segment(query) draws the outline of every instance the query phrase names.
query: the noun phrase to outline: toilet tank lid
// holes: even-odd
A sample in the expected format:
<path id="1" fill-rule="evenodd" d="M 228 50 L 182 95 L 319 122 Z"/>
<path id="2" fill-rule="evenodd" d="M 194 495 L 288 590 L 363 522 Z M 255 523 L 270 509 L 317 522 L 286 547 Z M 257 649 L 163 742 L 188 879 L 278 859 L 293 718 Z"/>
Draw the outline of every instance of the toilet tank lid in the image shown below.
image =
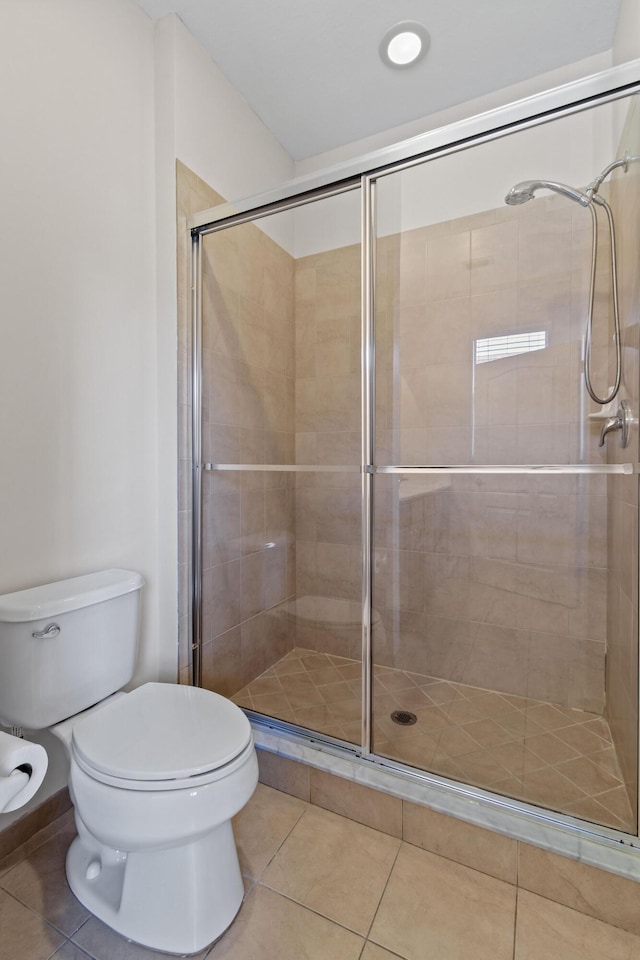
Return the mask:
<path id="1" fill-rule="evenodd" d="M 35 587 L 0 596 L 0 622 L 26 622 L 45 619 L 105 601 L 140 589 L 144 582 L 143 577 L 135 571 L 114 568 L 82 576 Z"/>

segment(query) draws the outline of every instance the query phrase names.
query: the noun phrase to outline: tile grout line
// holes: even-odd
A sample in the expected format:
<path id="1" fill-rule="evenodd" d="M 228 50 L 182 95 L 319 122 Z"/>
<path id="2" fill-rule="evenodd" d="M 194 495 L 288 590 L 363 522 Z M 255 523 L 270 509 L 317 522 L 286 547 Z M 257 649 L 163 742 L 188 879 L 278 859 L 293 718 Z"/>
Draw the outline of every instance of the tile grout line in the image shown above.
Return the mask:
<path id="1" fill-rule="evenodd" d="M 349 927 L 344 923 L 329 916 L 295 898 L 294 896 L 275 889 L 260 881 L 256 881 L 255 886 L 259 886 L 268 891 L 290 902 L 295 904 L 326 921 L 337 926 L 353 935 L 363 939 L 363 949 L 366 942 L 366 936 Z"/>
<path id="2" fill-rule="evenodd" d="M 97 919 L 92 913 L 89 916 L 85 918 L 72 934 L 68 936 L 66 941 L 58 949 L 60 950 L 66 944 L 71 944 L 75 949 L 80 950 L 88 957 L 92 960 L 102 960 L 94 954 L 89 952 L 89 950 L 82 946 L 73 939 L 86 924 L 92 919 Z M 124 939 L 123 935 L 116 934 Z"/>
<path id="3" fill-rule="evenodd" d="M 65 942 L 58 947 L 54 954 L 53 954 L 47 960 L 55 960 L 56 956 L 67 946 L 69 945 L 77 951 L 80 951 L 81 955 L 89 960 L 100 960 L 95 955 L 90 953 L 78 944 L 70 937 L 65 940 Z M 91 918 L 87 918 L 75 932 L 73 936 L 77 933 L 80 928 Z"/>
<path id="4" fill-rule="evenodd" d="M 393 950 L 391 950 L 387 947 L 381 947 L 372 940 L 366 939 L 363 946 L 363 953 L 367 946 L 367 944 L 371 944 L 387 953 L 395 960 L 409 960 L 407 958 Z"/>
<path id="5" fill-rule="evenodd" d="M 640 935 L 633 932 L 626 927 L 620 926 L 599 916 L 597 916 L 592 912 L 588 913 L 566 903 L 524 886 L 518 885 L 517 890 L 524 892 L 552 904 L 565 910 L 568 910 L 581 917 L 585 917 L 612 929 L 621 931 L 630 936 L 640 940 Z"/>
<path id="6" fill-rule="evenodd" d="M 404 842 L 401 838 L 400 840 L 397 851 L 387 877 L 384 886 L 373 914 L 373 916 L 366 933 L 365 938 L 365 943 L 368 940 L 378 912 L 388 886 L 392 874 Z"/>
<path id="7" fill-rule="evenodd" d="M 52 954 L 50 954 L 47 960 L 55 960 L 56 956 L 69 944 L 72 942 L 68 939 L 57 948 L 55 950 Z M 75 947 L 75 943 L 71 945 Z"/>
<path id="8" fill-rule="evenodd" d="M 515 894 L 515 906 L 514 913 L 513 936 L 513 960 L 516 960 L 517 938 L 518 915 L 519 895 L 519 887 L 516 883 Z"/>
<path id="9" fill-rule="evenodd" d="M 390 868 L 371 921 L 365 934 L 359 932 L 340 921 L 328 916 L 291 895 L 271 887 L 265 882 L 257 878 L 253 887 L 259 886 L 305 909 L 329 922 L 338 926 L 363 940 L 363 944 L 360 956 L 364 950 L 373 924 L 403 844 L 403 840 L 380 831 L 376 831 L 387 837 L 398 840 L 398 848 Z M 307 811 L 317 805 L 305 801 L 301 801 L 306 804 L 306 808 L 300 816 L 278 848 L 278 852 Z M 328 811 L 334 815 L 348 820 L 350 818 Z M 269 863 L 274 862 L 275 852 Z M 262 871 L 261 877 L 266 870 L 266 866 Z M 375 830 L 372 826 L 367 828 Z"/>
<path id="10" fill-rule="evenodd" d="M 308 801 L 300 800 L 306 805 L 305 807 L 287 832 L 285 836 L 262 869 L 257 877 L 252 878 L 254 887 L 257 883 L 261 883 L 261 878 L 267 869 L 271 864 L 286 842 L 291 835 L 293 831 L 300 822 L 312 804 Z M 266 884 L 261 884 L 262 886 L 266 886 Z"/>
<path id="11" fill-rule="evenodd" d="M 52 929 L 66 940 L 70 939 L 70 935 L 67 934 L 52 922 L 34 909 L 30 905 L 23 902 L 20 898 L 10 891 L 2 887 L 1 892 L 14 901 L 21 907 L 27 910 L 47 926 Z M 81 927 L 86 921 L 87 917 L 80 925 Z M 64 944 L 61 944 L 55 949 L 59 949 Z M 78 927 L 72 936 L 77 932 Z"/>
<path id="12" fill-rule="evenodd" d="M 537 730 L 532 732 L 532 737 L 546 737 L 553 741 L 557 740 L 567 748 L 574 752 L 574 756 L 560 761 L 551 762 L 543 756 L 536 755 L 541 765 L 539 770 L 529 771 L 529 775 L 545 772 L 549 775 L 559 775 L 568 787 L 579 792 L 571 802 L 595 801 L 599 797 L 603 813 L 597 815 L 597 822 L 618 826 L 619 820 L 605 802 L 607 793 L 624 786 L 622 781 L 613 772 L 614 783 L 600 790 L 596 796 L 586 784 L 580 784 L 561 769 L 564 764 L 580 760 L 590 760 L 592 751 L 582 750 L 563 740 L 561 735 L 566 731 L 578 729 L 598 718 L 587 711 L 558 706 L 544 702 L 475 687 L 452 681 L 442 680 L 425 675 L 420 675 L 390 667 L 380 667 L 382 677 L 401 675 L 411 682 L 411 689 L 418 687 L 429 701 L 427 688 L 444 687 L 450 688 L 458 695 L 452 699 L 442 700 L 432 699 L 431 704 L 446 715 L 453 704 L 461 702 L 477 703 L 492 697 L 506 703 L 512 712 L 526 718 L 530 716 L 530 711 L 543 709 L 561 717 L 561 726 L 542 726 Z M 488 759 L 494 759 L 492 750 L 495 745 L 485 745 L 466 729 L 469 724 L 476 722 L 492 722 L 501 726 L 510 738 L 504 745 L 520 743 L 524 750 L 526 737 L 515 736 L 508 726 L 503 726 L 502 721 L 508 722 L 507 714 L 494 715 L 491 711 L 465 723 L 455 721 L 429 732 L 427 736 L 435 741 L 435 752 L 439 751 L 442 738 L 447 731 L 465 731 L 477 744 L 478 749 L 471 749 L 453 757 L 448 756 L 443 759 L 455 765 L 454 776 L 466 782 L 471 781 L 475 782 L 475 776 L 466 772 L 463 759 L 481 753 Z M 308 650 L 302 647 L 297 647 L 282 659 L 299 659 L 303 656 L 316 658 L 336 667 L 335 658 L 321 651 Z M 487 780 L 479 784 L 487 789 L 492 789 L 503 780 L 522 779 L 519 773 L 506 766 L 498 779 Z M 387 688 L 381 680 L 382 685 L 379 694 L 390 698 L 401 704 L 403 688 L 399 688 L 394 684 Z M 401 742 L 392 739 L 384 749 L 401 761 L 403 756 L 397 756 L 398 751 L 402 753 Z M 325 701 L 313 708 L 328 710 L 350 701 L 350 697 L 335 702 Z M 310 676 L 318 666 L 311 667 L 301 663 L 301 670 L 294 675 L 300 675 L 313 680 Z M 601 740 L 598 749 L 613 749 L 611 741 L 601 737 L 594 732 L 593 736 Z M 288 696 L 282 682 L 282 676 L 290 676 L 277 674 L 276 679 L 282 690 L 283 699 L 288 703 Z M 332 735 L 351 740 L 350 735 L 345 734 L 337 724 L 336 729 L 332 731 Z M 350 661 L 355 665 L 360 662 L 347 657 L 339 657 L 341 664 Z M 308 718 L 299 718 L 295 721 L 304 726 L 308 725 Z M 317 691 L 326 684 L 319 684 L 313 681 L 313 689 Z M 526 800 L 526 796 L 514 794 L 510 791 L 507 795 Z M 531 802 L 549 804 L 547 800 L 533 799 Z M 420 735 L 417 730 L 411 742 L 417 742 Z M 563 806 L 560 811 L 570 812 L 572 806 Z M 420 686 L 420 681 L 432 681 L 426 685 Z M 295 718 L 297 708 L 291 708 Z M 246 688 L 250 696 L 250 683 Z M 469 695 L 468 691 L 473 691 L 473 696 Z M 393 746 L 397 742 L 397 752 Z M 265 672 L 273 670 L 272 666 Z M 461 692 L 460 687 L 466 688 Z"/>

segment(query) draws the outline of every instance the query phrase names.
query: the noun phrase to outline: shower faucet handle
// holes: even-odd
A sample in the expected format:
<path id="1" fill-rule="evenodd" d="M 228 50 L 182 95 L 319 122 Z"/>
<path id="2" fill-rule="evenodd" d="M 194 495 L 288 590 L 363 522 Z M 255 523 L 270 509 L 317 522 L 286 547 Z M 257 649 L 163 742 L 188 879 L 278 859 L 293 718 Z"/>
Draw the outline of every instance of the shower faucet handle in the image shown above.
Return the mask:
<path id="1" fill-rule="evenodd" d="M 601 430 L 599 443 L 599 447 L 605 446 L 605 439 L 608 433 L 619 430 L 622 432 L 621 439 L 621 444 L 623 448 L 627 446 L 629 441 L 629 433 L 631 418 L 631 413 L 628 401 L 622 399 L 618 407 L 617 413 L 615 417 L 609 417 L 604 423 Z"/>
<path id="2" fill-rule="evenodd" d="M 623 429 L 623 423 L 620 417 L 617 416 L 608 418 L 604 423 L 601 430 L 599 443 L 599 447 L 604 447 L 607 434 L 614 431 Z"/>

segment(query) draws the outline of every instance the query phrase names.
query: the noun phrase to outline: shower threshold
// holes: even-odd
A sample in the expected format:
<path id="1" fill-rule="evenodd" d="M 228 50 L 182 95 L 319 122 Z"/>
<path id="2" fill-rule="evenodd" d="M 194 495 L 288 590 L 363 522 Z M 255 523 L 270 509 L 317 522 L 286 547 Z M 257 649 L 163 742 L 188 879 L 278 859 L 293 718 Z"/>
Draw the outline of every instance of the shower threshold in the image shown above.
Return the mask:
<path id="1" fill-rule="evenodd" d="M 607 722 L 597 714 L 383 666 L 373 666 L 373 749 L 376 754 L 505 796 L 627 832 L 635 833 L 636 825 Z M 357 745 L 361 740 L 361 666 L 359 661 L 296 647 L 232 697 L 238 705 Z M 393 721 L 391 714 L 398 711 L 413 713 L 417 722 L 404 725 Z"/>

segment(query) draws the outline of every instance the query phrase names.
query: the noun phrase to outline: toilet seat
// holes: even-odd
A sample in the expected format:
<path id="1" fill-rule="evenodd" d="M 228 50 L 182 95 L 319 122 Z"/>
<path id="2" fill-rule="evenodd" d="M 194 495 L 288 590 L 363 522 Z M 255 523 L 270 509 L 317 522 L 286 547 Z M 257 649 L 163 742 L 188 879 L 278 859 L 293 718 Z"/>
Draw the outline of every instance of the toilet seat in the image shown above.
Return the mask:
<path id="1" fill-rule="evenodd" d="M 243 712 L 232 702 L 210 691 L 172 684 L 147 683 L 74 724 L 72 736 L 72 756 L 80 768 L 95 780 L 130 790 L 170 790 L 199 785 L 229 775 L 253 749 L 253 739 L 249 722 Z"/>

